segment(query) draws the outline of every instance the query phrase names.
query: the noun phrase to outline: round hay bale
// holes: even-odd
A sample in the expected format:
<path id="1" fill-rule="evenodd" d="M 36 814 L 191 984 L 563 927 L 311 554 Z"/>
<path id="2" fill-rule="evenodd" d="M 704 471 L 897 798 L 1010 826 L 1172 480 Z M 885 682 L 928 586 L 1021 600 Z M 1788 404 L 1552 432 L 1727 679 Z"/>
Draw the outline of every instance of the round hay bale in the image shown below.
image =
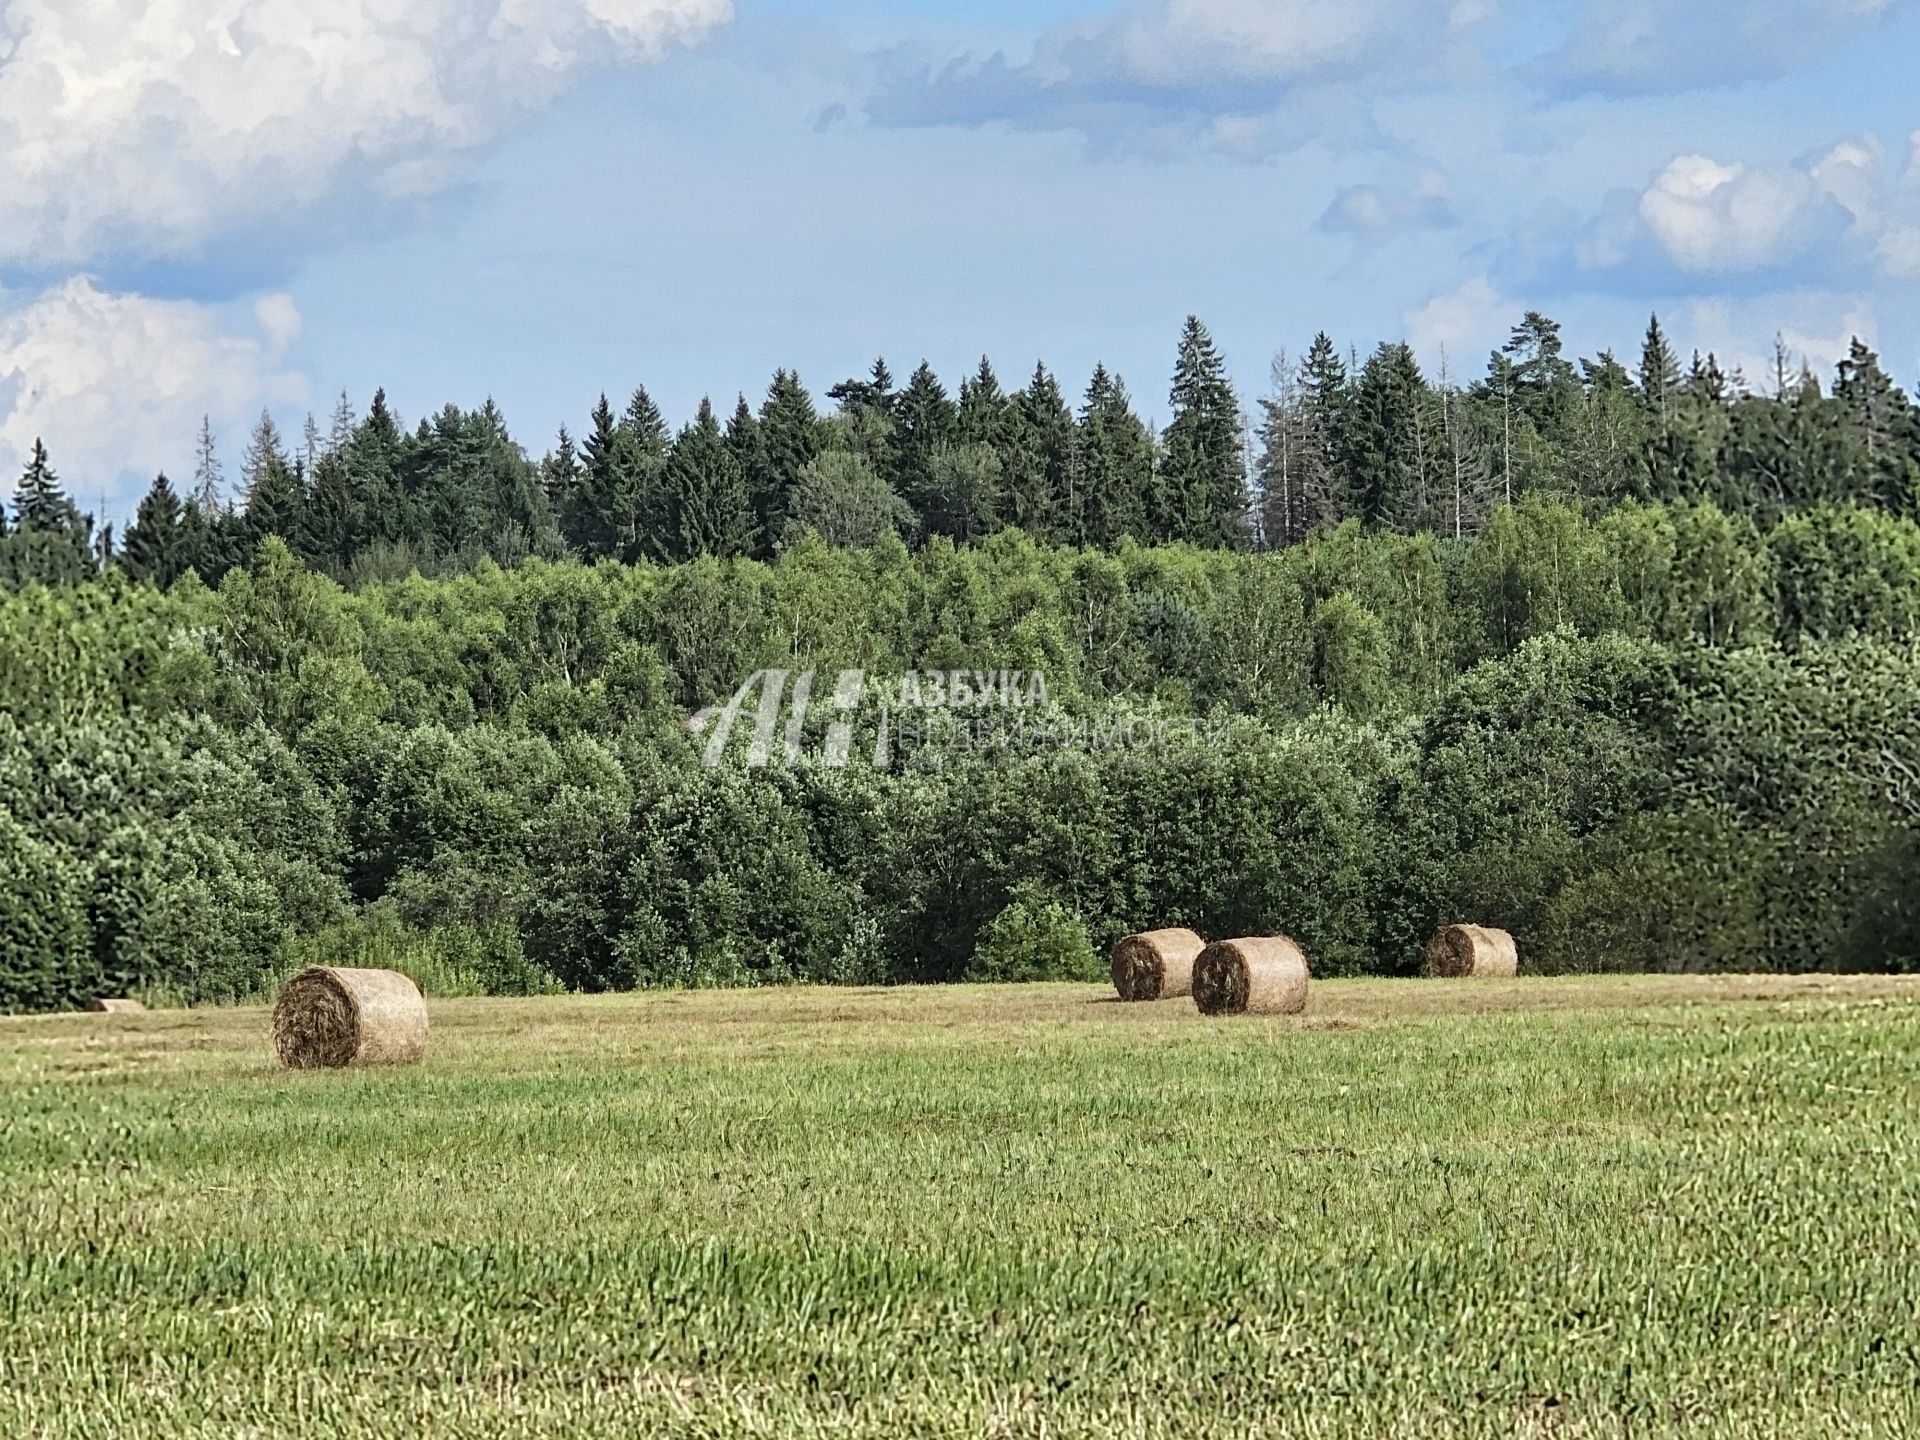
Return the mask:
<path id="1" fill-rule="evenodd" d="M 121 997 L 98 997 L 88 1003 L 87 1010 L 92 1013 L 121 1014 L 136 1014 L 145 1013 L 146 1007 L 136 999 Z"/>
<path id="2" fill-rule="evenodd" d="M 1428 972 L 1432 978 L 1510 978 L 1516 976 L 1518 965 L 1517 947 L 1512 935 L 1503 930 L 1469 924 L 1444 926 L 1433 938 L 1428 949 Z"/>
<path id="3" fill-rule="evenodd" d="M 1268 1014 L 1295 1014 L 1306 1007 L 1310 975 L 1306 955 L 1295 942 L 1283 936 L 1216 941 L 1205 948 L 1194 964 L 1193 995 L 1198 1010 L 1208 1015 Z"/>
<path id="4" fill-rule="evenodd" d="M 393 971 L 312 966 L 292 978 L 279 993 L 273 1013 L 273 1038 L 281 1063 L 298 1070 L 417 1062 L 426 1052 L 429 1032 L 428 1014 L 424 1000 L 412 979 Z"/>
<path id="5" fill-rule="evenodd" d="M 1127 936 L 1116 942 L 1112 954 L 1112 977 L 1119 999 L 1130 1002 L 1152 1001 L 1191 995 L 1193 965 L 1206 943 L 1194 930 L 1170 928 Z"/>

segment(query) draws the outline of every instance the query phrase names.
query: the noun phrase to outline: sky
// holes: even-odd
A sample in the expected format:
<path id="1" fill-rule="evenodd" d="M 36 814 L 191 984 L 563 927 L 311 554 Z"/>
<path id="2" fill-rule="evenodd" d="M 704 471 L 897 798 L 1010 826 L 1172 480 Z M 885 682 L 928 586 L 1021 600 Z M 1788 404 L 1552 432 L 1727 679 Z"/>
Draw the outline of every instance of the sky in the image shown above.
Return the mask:
<path id="1" fill-rule="evenodd" d="M 233 479 L 248 429 L 264 408 L 288 434 L 381 386 L 403 419 L 492 397 L 536 456 L 563 422 L 578 432 L 597 397 L 646 385 L 672 419 L 762 393 L 775 367 L 796 368 L 818 395 L 883 354 L 900 377 L 925 357 L 954 388 L 986 353 L 1012 389 L 1043 359 L 1075 391 L 1100 361 L 1124 376 L 1143 414 L 1160 418 L 1182 319 L 1205 319 L 1247 399 L 1266 388 L 1275 352 L 1300 353 L 1319 329 L 1363 354 L 1383 339 L 1410 339 L 1429 373 L 1470 378 L 1528 308 L 1562 321 L 1572 350 L 1633 358 L 1653 310 L 1683 349 L 1710 350 L 1760 383 L 1777 338 L 1825 374 L 1857 333 L 1911 386 L 1920 364 L 1920 0 L 893 0 L 0 0 L 0 469 L 15 473 L 39 437 L 76 498 L 122 520 L 157 471 L 188 477 L 205 415 Z"/>

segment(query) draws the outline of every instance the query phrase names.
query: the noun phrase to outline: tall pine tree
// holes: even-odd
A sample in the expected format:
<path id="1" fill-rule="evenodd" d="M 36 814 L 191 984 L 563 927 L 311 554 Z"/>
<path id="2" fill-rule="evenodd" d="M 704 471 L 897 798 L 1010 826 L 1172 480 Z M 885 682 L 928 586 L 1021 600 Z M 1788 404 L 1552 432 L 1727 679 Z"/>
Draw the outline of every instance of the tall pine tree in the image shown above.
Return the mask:
<path id="1" fill-rule="evenodd" d="M 561 532 L 565 542 L 588 559 L 612 554 L 615 543 L 615 528 L 612 513 L 619 487 L 621 428 L 603 391 L 592 413 L 582 448 L 580 474 L 560 509 Z"/>
<path id="2" fill-rule="evenodd" d="M 760 411 L 761 471 L 748 478 L 754 524 L 763 547 L 770 547 L 783 535 L 788 517 L 789 500 L 807 466 L 823 448 L 822 426 L 812 399 L 796 372 L 777 370 Z"/>
<path id="3" fill-rule="evenodd" d="M 937 449 L 954 441 L 957 424 L 957 411 L 946 390 L 928 363 L 923 360 L 914 370 L 895 405 L 896 437 L 892 486 L 924 520 L 931 494 L 932 458 Z"/>
<path id="4" fill-rule="evenodd" d="M 1850 497 L 1902 514 L 1911 514 L 1920 493 L 1920 421 L 1911 402 L 1882 367 L 1876 353 L 1857 337 L 1851 341 L 1848 357 L 1839 363 L 1833 398 L 1843 416 L 1852 454 Z"/>
<path id="5" fill-rule="evenodd" d="M 696 420 L 678 435 L 665 464 L 666 559 L 684 560 L 703 555 L 730 557 L 745 555 L 753 541 L 753 517 L 746 478 L 717 421 L 710 400 L 703 398 Z"/>
<path id="6" fill-rule="evenodd" d="M 1272 393 L 1261 400 L 1259 480 L 1263 542 L 1270 547 L 1291 545 L 1336 526 L 1347 512 L 1345 482 L 1333 459 L 1336 412 L 1344 421 L 1348 404 L 1344 367 L 1325 336 L 1320 336 L 1319 368 L 1311 380 L 1282 354 L 1274 360 Z"/>
<path id="7" fill-rule="evenodd" d="M 1073 421 L 1058 384 L 1043 363 L 1038 365 L 1028 386 L 1014 397 L 1001 496 L 1001 522 L 1021 529 L 1042 542 L 1084 544 L 1085 519 L 1076 490 L 1072 461 Z"/>
<path id="8" fill-rule="evenodd" d="M 14 491 L 13 502 L 16 525 L 21 532 L 70 537 L 79 537 L 85 528 L 80 513 L 61 485 L 50 463 L 48 453 L 41 439 L 36 438 L 27 465 Z"/>
<path id="9" fill-rule="evenodd" d="M 1154 480 L 1153 441 L 1145 425 L 1133 411 L 1123 382 L 1098 364 L 1087 390 L 1077 429 L 1075 459 L 1084 529 L 1084 543 L 1110 549 L 1126 538 L 1143 539 L 1149 532 L 1149 499 Z"/>
<path id="10" fill-rule="evenodd" d="M 171 586 L 185 570 L 180 531 L 182 507 L 168 477 L 161 472 L 138 505 L 134 522 L 127 530 L 121 550 L 120 564 L 129 575 L 163 588 Z"/>
<path id="11" fill-rule="evenodd" d="M 1383 343 L 1364 366 L 1353 391 L 1351 418 L 1355 487 L 1351 497 L 1353 510 L 1368 526 L 1411 530 L 1426 514 L 1429 501 L 1423 411 L 1426 385 L 1410 346 L 1403 343 Z"/>
<path id="12" fill-rule="evenodd" d="M 255 543 L 269 535 L 294 537 L 300 525 L 303 497 L 293 465 L 270 413 L 263 409 L 243 458 L 242 477 L 250 542 Z"/>
<path id="13" fill-rule="evenodd" d="M 1189 316 L 1183 330 L 1170 397 L 1172 417 L 1163 438 L 1162 486 L 1165 522 L 1171 527 L 1171 537 L 1206 545 L 1239 548 L 1247 543 L 1250 505 L 1241 436 L 1241 417 L 1238 402 L 1208 331 L 1196 316 Z"/>

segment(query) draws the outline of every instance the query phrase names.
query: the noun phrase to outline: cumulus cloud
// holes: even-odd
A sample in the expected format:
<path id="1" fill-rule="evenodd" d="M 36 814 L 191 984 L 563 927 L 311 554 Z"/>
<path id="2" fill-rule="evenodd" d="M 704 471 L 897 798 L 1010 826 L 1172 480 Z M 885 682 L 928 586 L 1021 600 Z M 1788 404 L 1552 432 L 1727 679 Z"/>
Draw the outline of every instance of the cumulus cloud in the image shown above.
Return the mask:
<path id="1" fill-rule="evenodd" d="M 1409 186 L 1385 187 L 1369 183 L 1341 188 L 1317 223 L 1323 231 L 1349 234 L 1364 240 L 1380 241 L 1411 232 L 1449 228 L 1457 223 L 1444 175 L 1429 170 Z"/>
<path id="2" fill-rule="evenodd" d="M 1783 283 L 1833 286 L 1907 274 L 1909 230 L 1920 218 L 1920 188 L 1891 174 L 1877 139 L 1856 136 L 1786 164 L 1755 164 L 1698 154 L 1676 155 L 1653 174 L 1645 188 L 1613 192 L 1589 218 L 1547 211 L 1515 229 L 1498 271 L 1509 284 L 1558 284 L 1646 293 L 1670 293 L 1706 287 L 1714 291 L 1756 290 Z"/>
<path id="3" fill-rule="evenodd" d="M 1883 272 L 1894 279 L 1920 279 L 1920 130 L 1910 137 L 1907 170 L 1895 195 L 1893 212 L 1880 234 L 1876 253 Z"/>
<path id="4" fill-rule="evenodd" d="M 284 356 L 300 331 L 300 314 L 289 296 L 275 293 L 257 300 L 250 315 L 231 316 L 222 308 L 108 292 L 82 276 L 28 298 L 0 292 L 0 464 L 17 474 L 37 437 L 45 439 L 62 479 L 80 502 L 89 505 L 104 494 L 115 513 L 131 506 L 122 478 L 130 468 L 167 468 L 181 481 L 200 418 L 210 415 L 217 431 L 239 429 L 266 407 L 298 407 L 308 402 L 306 381 L 283 366 Z"/>
<path id="5" fill-rule="evenodd" d="M 1487 276 L 1475 276 L 1455 290 L 1434 297 L 1423 306 L 1407 312 L 1403 317 L 1408 341 L 1428 371 L 1437 375 L 1443 359 L 1455 376 L 1473 371 L 1478 361 L 1507 340 L 1511 325 L 1524 307 L 1504 297 Z"/>
<path id="6" fill-rule="evenodd" d="M 1231 154 L 1262 154 L 1298 140 L 1296 131 L 1271 123 L 1272 111 L 1305 102 L 1326 116 L 1339 83 L 1364 78 L 1398 84 L 1448 62 L 1492 12 L 1474 0 L 1450 8 L 1424 0 L 1151 0 L 1112 17 L 1057 28 L 1041 38 L 1029 57 L 967 55 L 928 67 L 896 60 L 866 103 L 868 120 L 884 126 L 974 126 L 997 122 L 1028 130 L 1077 130 L 1102 147 L 1137 135 L 1163 139 L 1170 128 Z"/>
<path id="7" fill-rule="evenodd" d="M 1679 93 L 1781 76 L 1819 60 L 1842 44 L 1911 6 L 1908 0 L 1671 0 L 1587 0 L 1554 50 L 1527 68 L 1530 80 L 1558 95 Z"/>
<path id="8" fill-rule="evenodd" d="M 1812 248 L 1831 239 L 1847 222 L 1847 212 L 1834 193 L 1819 182 L 1818 169 L 1756 168 L 1737 163 L 1721 164 L 1701 155 L 1682 155 L 1672 160 L 1639 197 L 1635 213 L 1646 234 L 1675 266 L 1689 274 L 1744 273 L 1798 261 Z"/>
<path id="9" fill-rule="evenodd" d="M 444 186 L 455 163 L 598 66 L 654 59 L 674 45 L 693 42 L 730 17 L 731 0 L 0 0 L 0 263 L 79 267 L 125 253 L 145 258 L 188 253 L 223 230 L 311 209 L 345 189 L 392 198 L 418 196 Z"/>

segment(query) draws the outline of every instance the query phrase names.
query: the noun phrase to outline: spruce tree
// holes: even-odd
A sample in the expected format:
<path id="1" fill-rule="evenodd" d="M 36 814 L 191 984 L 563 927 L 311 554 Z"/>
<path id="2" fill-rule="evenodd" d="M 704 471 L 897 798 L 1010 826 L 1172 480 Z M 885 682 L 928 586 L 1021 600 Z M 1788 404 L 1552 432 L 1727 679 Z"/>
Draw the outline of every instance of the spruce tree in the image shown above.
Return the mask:
<path id="1" fill-rule="evenodd" d="M 1644 449 L 1644 492 L 1657 499 L 1671 499 L 1685 492 L 1682 476 L 1688 464 L 1685 445 L 1677 433 L 1677 415 L 1682 379 L 1681 368 L 1656 315 L 1651 315 L 1644 339 L 1638 374 L 1639 395 L 1649 417 Z"/>
<path id="2" fill-rule="evenodd" d="M 686 560 L 702 555 L 732 557 L 746 554 L 753 540 L 753 518 L 746 478 L 717 421 L 710 400 L 703 398 L 696 420 L 677 436 L 666 462 L 663 484 L 666 516 L 665 559 Z"/>
<path id="3" fill-rule="evenodd" d="M 202 510 L 198 494 L 189 494 L 183 503 L 177 532 L 175 557 L 180 573 L 195 572 L 208 586 L 217 585 L 233 562 L 229 555 L 225 537 L 216 523 L 216 517 L 210 517 Z"/>
<path id="4" fill-rule="evenodd" d="M 256 543 L 267 535 L 294 536 L 300 523 L 303 496 L 291 461 L 287 455 L 277 427 L 269 412 L 262 410 L 243 460 L 242 477 L 250 538 Z"/>
<path id="5" fill-rule="evenodd" d="M 897 428 L 892 485 L 924 521 L 930 503 L 932 457 L 937 449 L 954 441 L 958 412 L 931 366 L 924 359 L 915 369 L 895 405 Z"/>
<path id="6" fill-rule="evenodd" d="M 1075 438 L 1075 457 L 1084 527 L 1084 543 L 1112 549 L 1124 538 L 1147 535 L 1149 490 L 1153 482 L 1153 443 L 1147 428 L 1133 411 L 1123 382 L 1098 364 L 1087 390 Z"/>
<path id="7" fill-rule="evenodd" d="M 633 442 L 638 455 L 647 460 L 664 463 L 669 447 L 670 432 L 663 415 L 644 386 L 640 386 L 633 392 L 620 423 Z"/>
<path id="8" fill-rule="evenodd" d="M 1672 406 L 1681 382 L 1681 371 L 1679 363 L 1667 340 L 1656 313 L 1651 316 L 1644 340 L 1638 378 L 1641 396 L 1663 427 L 1668 423 Z"/>
<path id="9" fill-rule="evenodd" d="M 560 507 L 560 531 L 567 544 L 589 559 L 613 553 L 615 525 L 610 515 L 619 489 L 621 427 L 603 391 L 594 409 L 582 447 L 580 475 Z"/>
<path id="10" fill-rule="evenodd" d="M 571 434 L 564 423 L 559 426 L 555 447 L 541 462 L 540 471 L 541 484 L 552 512 L 556 518 L 566 515 L 573 500 L 573 493 L 580 480 L 581 466 Z"/>
<path id="11" fill-rule="evenodd" d="M 360 544 L 360 526 L 346 452 L 323 447 L 313 468 L 302 515 L 300 541 L 294 548 L 317 566 L 341 573 L 349 566 Z"/>
<path id="12" fill-rule="evenodd" d="M 410 536 L 413 528 L 407 498 L 401 486 L 399 474 L 405 443 L 397 417 L 391 412 L 383 389 L 376 389 L 366 418 L 355 426 L 347 444 L 348 472 L 358 536 L 363 543 L 398 543 Z"/>
<path id="13" fill-rule="evenodd" d="M 493 558 L 504 566 L 531 555 L 555 556 L 562 549 L 553 508 L 548 502 L 539 469 L 513 437 L 504 415 L 490 396 L 472 423 L 479 445 L 486 542 Z"/>
<path id="14" fill-rule="evenodd" d="M 1857 500 L 1855 463 L 1858 457 L 1839 406 L 1820 397 L 1818 387 L 1794 380 L 1774 399 L 1743 398 L 1729 408 L 1727 432 L 1710 475 L 1705 476 L 1700 493 L 1728 512 L 1742 513 L 1769 528 L 1791 511 L 1816 504 L 1839 504 Z"/>
<path id="15" fill-rule="evenodd" d="M 768 544 L 784 533 L 789 499 L 809 463 L 820 453 L 823 443 L 820 421 L 812 399 L 797 374 L 783 369 L 776 372 L 760 411 L 761 473 L 748 479 L 756 533 Z"/>
<path id="16" fill-rule="evenodd" d="M 1073 420 L 1058 384 L 1043 363 L 1037 366 L 1029 386 L 1014 397 L 1002 486 L 999 520 L 1021 529 L 1045 543 L 1084 544 L 1085 518 L 1075 486 L 1072 460 Z"/>
<path id="17" fill-rule="evenodd" d="M 1426 513 L 1428 501 L 1422 409 L 1426 386 L 1410 347 L 1402 343 L 1383 343 L 1363 368 L 1354 389 L 1351 420 L 1357 488 L 1353 495 L 1354 510 L 1366 525 L 1379 528 L 1411 529 Z"/>
<path id="18" fill-rule="evenodd" d="M 735 407 L 725 430 L 726 443 L 748 488 L 750 509 L 756 479 L 764 474 L 766 461 L 759 422 L 744 394 L 737 394 Z M 761 558 L 770 557 L 777 547 L 777 537 L 761 534 L 756 517 L 749 553 Z"/>
<path id="19" fill-rule="evenodd" d="M 1330 460 L 1325 402 L 1304 383 L 1303 372 L 1282 353 L 1272 363 L 1272 394 L 1261 399 L 1260 450 L 1257 473 L 1262 543 L 1269 548 L 1286 547 L 1334 527 L 1347 512 L 1342 483 Z M 1341 403 L 1344 408 L 1344 369 L 1341 365 Z"/>
<path id="20" fill-rule="evenodd" d="M 987 357 L 983 356 L 974 376 L 962 382 L 956 416 L 956 439 L 959 443 L 985 445 L 1004 457 L 1008 445 L 1012 420 L 1011 405 Z"/>
<path id="21" fill-rule="evenodd" d="M 1920 492 L 1920 455 L 1913 446 L 1916 418 L 1912 404 L 1882 367 L 1876 353 L 1857 337 L 1851 341 L 1847 358 L 1839 363 L 1833 398 L 1843 417 L 1851 452 L 1849 499 L 1875 504 L 1897 513 L 1909 513 Z"/>
<path id="22" fill-rule="evenodd" d="M 35 438 L 29 461 L 14 491 L 13 503 L 16 526 L 22 532 L 75 537 L 80 536 L 84 527 L 79 511 L 60 484 L 42 440 Z"/>
<path id="23" fill-rule="evenodd" d="M 1348 369 L 1331 339 L 1324 331 L 1317 333 L 1309 347 L 1301 375 L 1306 443 L 1316 447 L 1336 511 L 1333 524 L 1346 516 L 1345 496 L 1355 488 L 1348 461 L 1352 448 L 1348 433 L 1348 411 L 1351 400 L 1351 382 Z"/>
<path id="24" fill-rule="evenodd" d="M 134 522 L 127 530 L 121 550 L 120 565 L 132 578 L 149 582 L 162 588 L 169 587 L 184 571 L 180 530 L 182 507 L 167 475 L 160 473 L 138 505 Z"/>
<path id="25" fill-rule="evenodd" d="M 1246 545 L 1249 505 L 1239 406 L 1211 337 L 1196 315 L 1188 317 L 1183 331 L 1170 397 L 1172 417 L 1165 433 L 1162 488 L 1171 537 L 1235 549 Z"/>
<path id="26" fill-rule="evenodd" d="M 474 438 L 468 435 L 464 416 L 458 407 L 447 403 L 432 419 L 423 416 L 403 457 L 399 475 L 401 490 L 408 496 L 410 517 L 409 538 L 422 543 L 430 553 L 461 556 L 470 553 L 480 527 L 476 513 L 479 458 Z"/>
<path id="27" fill-rule="evenodd" d="M 668 429 L 662 414 L 643 385 L 635 389 L 623 413 L 616 421 L 604 393 L 599 399 L 583 449 L 583 468 L 571 513 L 560 516 L 560 532 L 567 542 L 589 557 L 608 556 L 627 562 L 665 555 L 669 542 L 660 528 L 667 523 L 660 483 L 669 447 Z"/>

